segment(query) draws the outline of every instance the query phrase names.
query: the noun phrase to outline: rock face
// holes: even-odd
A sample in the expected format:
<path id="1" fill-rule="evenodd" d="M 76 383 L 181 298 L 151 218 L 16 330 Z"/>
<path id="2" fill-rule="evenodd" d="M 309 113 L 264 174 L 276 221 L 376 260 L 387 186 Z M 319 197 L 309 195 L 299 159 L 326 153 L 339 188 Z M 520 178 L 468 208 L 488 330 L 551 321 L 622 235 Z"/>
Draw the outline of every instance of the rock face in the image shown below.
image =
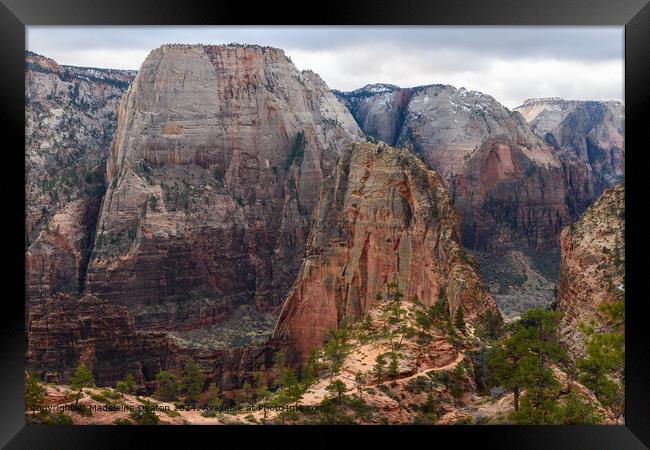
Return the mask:
<path id="1" fill-rule="evenodd" d="M 553 286 L 558 271 L 548 269 L 558 265 L 559 234 L 562 228 L 576 219 L 593 198 L 586 188 L 589 172 L 584 164 L 571 158 L 572 164 L 563 164 L 558 151 L 533 133 L 520 113 L 510 111 L 488 95 L 446 85 L 423 86 L 405 89 L 387 85 L 370 85 L 349 93 L 337 93 L 338 97 L 349 108 L 365 132 L 392 145 L 409 149 L 442 175 L 460 216 L 462 243 L 480 258 L 483 274 L 504 313 L 515 316 L 529 307 L 551 304 L 553 297 Z"/>
<path id="2" fill-rule="evenodd" d="M 560 229 L 571 220 L 565 201 L 564 176 L 559 158 L 552 149 L 533 133 L 521 115 L 510 111 L 488 95 L 446 85 L 435 85 L 404 89 L 388 85 L 370 85 L 356 91 L 338 94 L 367 133 L 394 146 L 408 148 L 442 176 L 457 206 L 461 218 L 463 244 L 471 249 L 491 251 L 495 248 L 502 249 L 507 241 L 520 241 L 539 252 L 556 246 Z M 374 130 L 393 130 L 377 134 Z"/>
<path id="3" fill-rule="evenodd" d="M 527 100 L 523 105 L 515 109 L 523 115 L 533 130 L 557 151 L 565 166 L 567 188 L 571 189 L 569 198 L 575 200 L 570 206 L 579 214 L 606 189 L 624 181 L 624 106 L 618 101 L 576 101 L 553 98 Z"/>
<path id="4" fill-rule="evenodd" d="M 164 332 L 138 331 L 126 307 L 89 295 L 75 297 L 64 294 L 55 294 L 52 298 L 33 307 L 27 332 L 29 336 L 26 363 L 30 370 L 35 370 L 38 377 L 48 382 L 68 384 L 78 364 L 82 362 L 90 368 L 97 386 L 113 386 L 128 374 L 133 375 L 140 391 L 151 393 L 155 387 L 155 376 L 162 370 L 169 370 L 180 376 L 184 365 L 188 358 L 193 358 L 198 364 L 208 383 L 215 382 L 223 392 L 241 387 L 245 380 L 251 378 L 254 371 L 271 364 L 271 347 L 254 347 L 208 350 L 182 348 Z"/>
<path id="5" fill-rule="evenodd" d="M 342 154 L 334 173 L 324 180 L 307 246 L 306 256 L 297 279 L 283 308 L 274 333 L 274 340 L 288 349 L 291 358 L 302 359 L 311 349 L 323 343 L 329 331 L 363 316 L 376 301 L 376 294 L 384 294 L 389 283 L 396 282 L 407 298 L 417 297 L 426 305 L 432 305 L 442 290 L 452 313 L 460 307 L 467 319 L 473 320 L 488 310 L 500 317 L 493 299 L 480 279 L 474 262 L 462 251 L 457 236 L 457 218 L 441 178 L 406 150 L 399 150 L 382 144 L 356 143 Z"/>
<path id="6" fill-rule="evenodd" d="M 50 59 L 28 52 L 26 56 L 26 137 L 25 152 L 26 198 L 26 307 L 45 301 L 53 294 L 60 292 L 75 294 L 82 290 L 98 213 L 105 188 L 104 170 L 109 146 L 114 134 L 119 100 L 136 73 L 130 71 L 110 70 L 63 66 Z"/>
<path id="7" fill-rule="evenodd" d="M 312 213 L 322 179 L 330 173 L 341 148 L 362 134 L 350 114 L 330 92 L 324 82 L 313 72 L 299 72 L 281 50 L 254 46 L 167 45 L 150 52 L 120 105 L 116 134 L 107 165 L 108 188 L 102 206 L 86 287 L 94 295 L 128 306 L 138 329 L 186 330 L 222 323 L 238 307 L 250 305 L 261 310 L 276 310 L 285 297 L 299 269 Z"/>
<path id="8" fill-rule="evenodd" d="M 174 351 L 173 345 L 163 333 L 141 333 L 137 332 L 126 308 L 89 295 L 79 298 L 57 293 L 50 299 L 33 307 L 31 311 L 31 319 L 28 329 L 29 336 L 26 360 L 28 366 L 36 371 L 39 376 L 50 382 L 63 383 L 68 382 L 79 362 L 85 363 L 93 372 L 97 385 L 113 385 L 129 373 L 133 374 L 138 384 L 144 385 L 146 380 L 152 380 L 161 369 L 166 367 Z"/>
<path id="9" fill-rule="evenodd" d="M 593 318 L 601 330 L 606 330 L 608 326 L 605 316 L 599 309 L 599 305 L 623 299 L 625 291 L 625 188 L 622 184 L 608 190 L 588 209 L 577 223 L 563 230 L 561 236 L 561 264 L 559 280 L 557 309 L 564 313 L 561 325 L 563 339 L 573 357 L 584 355 L 584 343 L 583 336 L 577 325 L 581 322 L 589 323 Z"/>

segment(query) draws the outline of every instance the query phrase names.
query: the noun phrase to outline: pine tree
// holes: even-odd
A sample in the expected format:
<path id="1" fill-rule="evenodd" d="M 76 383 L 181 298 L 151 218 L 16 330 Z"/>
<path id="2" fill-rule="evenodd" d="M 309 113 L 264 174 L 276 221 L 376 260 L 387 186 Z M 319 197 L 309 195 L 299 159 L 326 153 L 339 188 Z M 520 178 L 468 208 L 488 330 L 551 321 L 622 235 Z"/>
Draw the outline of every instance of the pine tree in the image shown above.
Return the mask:
<path id="1" fill-rule="evenodd" d="M 305 389 L 312 385 L 317 379 L 319 372 L 323 369 L 322 365 L 320 361 L 320 352 L 315 348 L 310 351 L 307 360 L 301 369 L 301 381 Z"/>
<path id="2" fill-rule="evenodd" d="M 454 322 L 455 327 L 462 333 L 464 334 L 466 330 L 466 328 L 463 313 L 462 306 L 458 306 L 455 313 Z"/>
<path id="3" fill-rule="evenodd" d="M 390 353 L 390 359 L 391 359 L 389 367 L 389 372 L 392 377 L 396 377 L 398 374 L 398 362 L 397 353 L 393 351 L 393 352 Z"/>
<path id="4" fill-rule="evenodd" d="M 560 313 L 535 308 L 528 311 L 522 318 L 512 325 L 511 334 L 501 344 L 494 347 L 488 355 L 488 365 L 492 373 L 492 377 L 501 385 L 513 391 L 515 414 L 519 411 L 519 395 L 522 388 L 527 388 L 526 411 L 519 416 L 522 423 L 529 419 L 536 423 L 553 423 L 545 421 L 551 419 L 552 410 L 556 405 L 552 404 L 553 400 L 557 395 L 558 383 L 549 367 L 549 363 L 563 361 L 565 354 L 559 342 L 557 331 Z"/>
<path id="5" fill-rule="evenodd" d="M 374 370 L 377 384 L 381 383 L 383 380 L 383 373 L 385 362 L 385 358 L 384 354 L 379 354 L 376 358 L 376 363 L 374 367 Z"/>
<path id="6" fill-rule="evenodd" d="M 564 405 L 561 409 L 560 416 L 560 423 L 566 425 L 592 425 L 602 423 L 603 419 L 603 415 L 590 403 L 584 400 L 576 393 L 571 391 L 567 397 Z"/>
<path id="7" fill-rule="evenodd" d="M 576 361 L 579 372 L 580 381 L 591 390 L 602 404 L 612 409 L 618 417 L 623 413 L 624 403 L 623 385 L 615 380 L 623 380 L 624 354 L 624 335 L 622 331 L 624 320 L 624 302 L 620 300 L 610 303 L 605 303 L 599 308 L 609 320 L 610 332 L 597 331 L 594 321 L 588 325 L 580 324 L 580 328 L 586 339 L 586 356 Z"/>
<path id="8" fill-rule="evenodd" d="M 331 374 L 337 373 L 340 369 L 351 347 L 348 342 L 348 333 L 346 329 L 342 329 L 338 330 L 331 331 L 331 336 L 325 347 L 325 354 L 331 363 Z"/>
<path id="9" fill-rule="evenodd" d="M 364 386 L 366 382 L 366 378 L 364 374 L 360 372 L 358 372 L 355 376 L 355 383 L 356 385 L 359 398 L 363 400 L 363 386 Z"/>
<path id="10" fill-rule="evenodd" d="M 132 393 L 135 386 L 135 380 L 132 374 L 128 374 L 125 379 L 117 382 L 116 386 L 116 390 L 120 393 L 123 398 L 126 393 Z"/>
<path id="11" fill-rule="evenodd" d="M 163 401 L 170 401 L 177 400 L 178 394 L 178 384 L 176 375 L 170 372 L 163 370 L 156 375 L 157 386 L 155 395 L 159 399 Z"/>
<path id="12" fill-rule="evenodd" d="M 45 405 L 45 389 L 38 381 L 34 372 L 30 372 L 27 376 L 25 384 L 25 410 L 35 412 Z"/>
<path id="13" fill-rule="evenodd" d="M 80 363 L 75 372 L 70 382 L 70 387 L 74 390 L 78 390 L 75 403 L 75 407 L 77 406 L 82 393 L 83 388 L 88 388 L 94 386 L 94 381 L 92 373 L 83 363 Z"/>
<path id="14" fill-rule="evenodd" d="M 191 404 L 195 404 L 203 388 L 204 379 L 196 362 L 190 358 L 185 365 L 181 381 L 181 387 L 185 394 L 186 401 Z"/>
<path id="15" fill-rule="evenodd" d="M 326 389 L 329 393 L 330 392 L 337 395 L 337 401 L 340 402 L 342 398 L 343 393 L 345 393 L 347 389 L 347 386 L 341 380 L 337 379 L 327 386 Z"/>

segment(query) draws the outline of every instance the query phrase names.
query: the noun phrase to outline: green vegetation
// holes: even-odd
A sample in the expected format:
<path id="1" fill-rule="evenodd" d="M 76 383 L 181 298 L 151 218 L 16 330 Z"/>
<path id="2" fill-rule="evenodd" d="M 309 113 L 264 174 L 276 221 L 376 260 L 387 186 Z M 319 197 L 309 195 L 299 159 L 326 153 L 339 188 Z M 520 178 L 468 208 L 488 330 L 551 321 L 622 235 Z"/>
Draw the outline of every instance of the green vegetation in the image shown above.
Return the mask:
<path id="1" fill-rule="evenodd" d="M 38 381 L 34 372 L 30 372 L 27 376 L 25 383 L 25 411 L 37 411 L 45 405 L 45 389 Z"/>
<path id="2" fill-rule="evenodd" d="M 531 309 L 519 320 L 511 325 L 506 336 L 491 349 L 487 356 L 487 363 L 492 379 L 498 384 L 512 391 L 514 395 L 514 410 L 510 416 L 516 423 L 536 425 L 543 424 L 600 423 L 602 418 L 592 405 L 573 392 L 560 404 L 560 384 L 551 367 L 565 362 L 566 354 L 559 342 L 557 331 L 561 313 L 540 309 Z M 522 390 L 526 393 L 520 397 Z"/>
<path id="3" fill-rule="evenodd" d="M 191 358 L 186 362 L 180 384 L 181 389 L 185 395 L 185 401 L 190 404 L 195 405 L 199 398 L 199 395 L 203 389 L 204 379 L 196 362 Z"/>
<path id="4" fill-rule="evenodd" d="M 458 306 L 460 307 L 457 307 L 456 312 L 454 318 L 454 326 L 455 326 L 457 330 L 464 334 L 466 330 L 466 328 L 463 313 L 462 306 Z"/>
<path id="5" fill-rule="evenodd" d="M 624 320 L 624 300 L 618 300 L 613 302 L 601 305 L 599 309 L 607 318 L 612 331 L 608 332 L 597 330 L 594 322 L 588 324 L 580 324 L 580 328 L 586 339 L 586 356 L 577 361 L 580 381 L 591 390 L 602 404 L 610 408 L 618 415 L 623 414 L 624 402 L 623 372 L 624 366 L 624 335 L 622 331 Z"/>
<path id="6" fill-rule="evenodd" d="M 303 159 L 306 141 L 305 140 L 304 131 L 299 131 L 296 136 L 294 143 L 290 151 L 285 164 L 285 170 L 288 170 L 293 164 L 300 165 Z"/>
<path id="7" fill-rule="evenodd" d="M 342 397 L 342 396 L 347 390 L 345 383 L 338 379 L 330 383 L 326 388 L 326 390 L 331 393 L 336 394 L 337 400 L 339 402 L 341 401 Z"/>
<path id="8" fill-rule="evenodd" d="M 166 401 L 170 401 L 177 400 L 178 396 L 178 384 L 176 375 L 170 372 L 162 370 L 156 376 L 157 385 L 155 395 L 159 400 Z"/>
<path id="9" fill-rule="evenodd" d="M 135 380 L 132 374 L 128 374 L 124 380 L 120 380 L 116 385 L 116 390 L 120 393 L 123 398 L 125 394 L 133 392 L 135 384 Z"/>
<path id="10" fill-rule="evenodd" d="M 324 351 L 326 356 L 330 362 L 330 370 L 332 375 L 338 372 L 351 348 L 348 339 L 349 337 L 347 329 L 343 328 L 338 330 L 333 330 L 327 343 Z"/>
<path id="11" fill-rule="evenodd" d="M 113 421 L 114 426 L 115 425 L 130 425 L 134 424 L 128 419 L 124 418 L 118 418 Z"/>
<path id="12" fill-rule="evenodd" d="M 80 363 L 75 372 L 70 382 L 70 386 L 72 390 L 78 391 L 76 395 L 75 407 L 78 407 L 78 403 L 84 388 L 94 387 L 94 381 L 92 373 L 83 363 Z"/>
<path id="13" fill-rule="evenodd" d="M 143 408 L 139 408 L 134 410 L 129 413 L 129 417 L 138 425 L 155 425 L 159 424 L 160 420 L 154 410 L 155 408 L 155 404 L 149 402 L 145 402 Z"/>

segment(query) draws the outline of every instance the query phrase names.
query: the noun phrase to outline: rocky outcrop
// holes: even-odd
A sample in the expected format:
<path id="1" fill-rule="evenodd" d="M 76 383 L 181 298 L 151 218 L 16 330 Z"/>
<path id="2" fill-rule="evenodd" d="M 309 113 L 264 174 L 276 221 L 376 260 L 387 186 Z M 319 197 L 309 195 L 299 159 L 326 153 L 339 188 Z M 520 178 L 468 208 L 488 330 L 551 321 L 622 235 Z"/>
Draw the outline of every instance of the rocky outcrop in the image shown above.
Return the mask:
<path id="1" fill-rule="evenodd" d="M 565 166 L 567 185 L 572 191 L 570 197 L 575 199 L 576 204 L 572 205 L 579 214 L 606 189 L 624 181 L 624 105 L 616 101 L 585 101 L 565 100 L 557 98 L 528 99 L 515 110 L 521 113 L 531 126 L 532 130 L 545 140 L 557 151 Z"/>
<path id="2" fill-rule="evenodd" d="M 82 290 L 97 217 L 105 187 L 104 169 L 109 146 L 113 137 L 119 100 L 135 75 L 132 71 L 84 68 L 58 65 L 54 60 L 26 52 L 26 136 L 25 149 L 26 203 L 25 234 L 27 307 L 45 301 L 54 293 L 61 292 L 76 294 Z"/>
<path id="3" fill-rule="evenodd" d="M 557 246 L 557 238 L 562 227 L 571 221 L 570 210 L 566 207 L 563 169 L 559 159 L 549 146 L 533 133 L 521 115 L 510 111 L 488 95 L 446 85 L 434 85 L 403 89 L 388 85 L 371 85 L 349 93 L 338 93 L 339 97 L 350 109 L 365 132 L 394 146 L 408 148 L 441 174 L 456 204 L 461 219 L 463 244 L 473 250 L 502 252 L 516 242 L 537 251 L 544 251 Z M 378 133 L 374 130 L 392 130 Z"/>
<path id="4" fill-rule="evenodd" d="M 164 332 L 138 331 L 126 307 L 89 295 L 75 297 L 56 293 L 52 298 L 33 307 L 27 331 L 29 336 L 26 363 L 27 367 L 35 372 L 40 379 L 55 383 L 68 383 L 80 361 L 92 370 L 95 383 L 99 386 L 113 386 L 128 374 L 134 375 L 139 391 L 151 393 L 155 388 L 155 376 L 162 370 L 168 370 L 180 376 L 185 363 L 190 358 L 194 358 L 208 383 L 214 382 L 223 391 L 230 391 L 241 387 L 245 380 L 252 378 L 253 372 L 271 365 L 271 347 L 255 347 L 206 350 L 187 348 L 180 346 Z"/>
<path id="5" fill-rule="evenodd" d="M 500 317 L 493 298 L 482 283 L 473 260 L 464 253 L 458 241 L 457 217 L 440 176 L 430 170 L 407 150 L 391 148 L 384 144 L 356 143 L 342 154 L 334 173 L 324 180 L 307 245 L 307 253 L 299 274 L 283 308 L 274 333 L 274 341 L 288 349 L 291 357 L 300 360 L 314 347 L 321 345 L 331 330 L 362 317 L 376 301 L 377 294 L 384 295 L 389 283 L 397 283 L 407 299 L 417 296 L 425 305 L 432 305 L 442 292 L 452 313 L 461 307 L 467 320 L 473 320 L 488 310 Z"/>
<path id="6" fill-rule="evenodd" d="M 57 293 L 50 299 L 33 307 L 31 311 L 31 320 L 27 330 L 29 336 L 26 363 L 29 368 L 35 370 L 38 376 L 46 381 L 58 383 L 68 383 L 77 365 L 82 362 L 91 368 L 97 385 L 113 385 L 129 373 L 133 374 L 138 384 L 143 385 L 154 378 L 159 371 L 167 366 L 169 360 L 174 353 L 174 346 L 166 337 L 164 333 L 141 333 L 137 332 L 126 308 L 89 295 L 79 298 Z"/>
<path id="7" fill-rule="evenodd" d="M 340 149 L 360 136 L 360 131 L 347 110 L 332 95 L 323 81 L 314 72 L 299 72 L 281 50 L 254 46 L 165 45 L 149 53 L 120 107 L 115 138 L 107 165 L 109 185 L 101 210 L 86 286 L 94 295 L 128 306 L 138 329 L 189 329 L 222 323 L 238 306 L 249 305 L 269 311 L 279 307 L 298 271 L 321 181 L 331 172 Z"/>
<path id="8" fill-rule="evenodd" d="M 561 263 L 558 290 L 557 307 L 563 314 L 561 329 L 563 339 L 573 357 L 584 355 L 584 339 L 579 327 L 580 322 L 587 324 L 592 320 L 596 321 L 597 330 L 604 331 L 609 330 L 609 320 L 599 308 L 601 305 L 624 299 L 625 288 L 625 186 L 621 184 L 606 191 L 584 214 L 578 222 L 562 231 L 561 238 Z"/>

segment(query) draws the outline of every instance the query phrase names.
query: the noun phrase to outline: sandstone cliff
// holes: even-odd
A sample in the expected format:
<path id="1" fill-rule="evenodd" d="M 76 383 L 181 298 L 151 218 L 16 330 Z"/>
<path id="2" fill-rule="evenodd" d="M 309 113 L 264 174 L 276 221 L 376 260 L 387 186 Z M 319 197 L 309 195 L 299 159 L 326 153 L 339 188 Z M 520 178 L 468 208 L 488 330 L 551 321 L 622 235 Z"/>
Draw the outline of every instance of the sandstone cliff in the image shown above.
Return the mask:
<path id="1" fill-rule="evenodd" d="M 589 194 L 580 189 L 589 175 L 582 164 L 563 165 L 557 151 L 533 133 L 521 114 L 508 110 L 489 95 L 445 85 L 435 85 L 405 88 L 388 85 L 371 85 L 348 93 L 337 92 L 337 96 L 351 111 L 363 130 L 372 136 L 395 146 L 408 148 L 442 175 L 460 216 L 462 243 L 480 258 L 482 271 L 503 312 L 515 316 L 530 307 L 551 304 L 553 297 L 553 287 L 557 271 L 559 231 L 566 225 L 572 222 L 590 201 Z"/>
<path id="2" fill-rule="evenodd" d="M 26 136 L 25 149 L 26 203 L 25 234 L 27 307 L 46 300 L 56 292 L 77 293 L 82 290 L 94 232 L 94 228 L 105 187 L 104 171 L 108 148 L 113 137 L 119 100 L 135 74 L 127 71 L 61 66 L 51 59 L 27 52 L 26 57 Z"/>
<path id="3" fill-rule="evenodd" d="M 563 230 L 561 236 L 561 264 L 558 291 L 557 308 L 564 313 L 561 326 L 564 341 L 573 357 L 582 356 L 584 352 L 584 342 L 583 335 L 578 326 L 580 322 L 589 323 L 593 318 L 601 331 L 609 329 L 608 318 L 598 309 L 601 305 L 623 299 L 625 291 L 625 188 L 622 184 L 608 190 L 588 209 L 577 223 Z"/>
<path id="4" fill-rule="evenodd" d="M 624 106 L 618 101 L 585 101 L 565 100 L 557 98 L 528 99 L 515 110 L 521 113 L 529 123 L 533 131 L 550 144 L 558 153 L 565 167 L 565 173 L 568 195 L 569 207 L 579 215 L 606 189 L 624 181 Z"/>
<path id="5" fill-rule="evenodd" d="M 361 126 L 367 133 L 392 145 L 408 148 L 441 174 L 456 204 L 461 219 L 463 244 L 471 249 L 492 251 L 502 250 L 515 240 L 537 251 L 544 251 L 556 246 L 559 232 L 571 219 L 565 200 L 564 176 L 560 160 L 550 147 L 534 134 L 520 114 L 510 111 L 488 95 L 446 85 L 434 85 L 403 89 L 389 85 L 370 85 L 356 91 L 336 94 L 350 109 Z"/>
<path id="6" fill-rule="evenodd" d="M 126 308 L 92 296 L 74 297 L 58 293 L 48 300 L 33 307 L 31 313 L 31 320 L 27 329 L 29 337 L 26 358 L 26 364 L 47 382 L 68 383 L 79 361 L 85 363 L 93 372 L 97 385 L 113 385 L 129 373 L 133 375 L 140 386 L 144 386 L 146 381 L 151 381 L 162 368 L 166 368 L 168 361 L 174 354 L 173 344 L 167 338 L 164 333 L 141 333 L 137 332 Z"/>
<path id="7" fill-rule="evenodd" d="M 441 178 L 406 150 L 400 150 L 381 144 L 359 143 L 351 146 L 341 156 L 335 171 L 323 184 L 307 246 L 307 253 L 296 281 L 283 308 L 274 333 L 274 340 L 289 349 L 293 357 L 301 359 L 314 347 L 321 345 L 331 330 L 362 317 L 376 301 L 376 295 L 385 293 L 389 283 L 397 283 L 408 299 L 416 296 L 426 305 L 433 305 L 441 290 L 452 313 L 462 307 L 466 319 L 473 320 L 488 310 L 498 317 L 496 304 L 479 277 L 475 263 L 463 251 L 458 241 L 457 218 Z"/>
<path id="8" fill-rule="evenodd" d="M 177 341 L 162 331 L 138 331 L 126 307 L 89 295 L 78 297 L 58 293 L 48 300 L 33 307 L 27 331 L 29 337 L 25 363 L 39 378 L 52 383 L 68 383 L 78 364 L 82 362 L 91 369 L 95 383 L 99 386 L 113 386 L 129 374 L 134 375 L 138 391 L 151 393 L 155 388 L 155 377 L 162 369 L 181 375 L 183 367 L 188 358 L 194 358 L 208 383 L 215 383 L 224 393 L 241 387 L 244 382 L 251 379 L 253 372 L 271 364 L 271 347 L 245 347 L 222 349 L 189 348 L 178 345 Z"/>
<path id="9" fill-rule="evenodd" d="M 362 134 L 350 114 L 330 92 L 324 82 L 313 72 L 299 72 L 281 50 L 254 46 L 166 45 L 149 53 L 120 107 L 115 138 L 107 165 L 108 188 L 101 210 L 87 283 L 90 293 L 129 306 L 137 328 L 183 330 L 220 324 L 238 308 L 246 305 L 269 312 L 278 309 L 297 274 L 309 228 L 309 219 L 317 199 L 321 180 L 331 172 L 340 149 Z"/>

